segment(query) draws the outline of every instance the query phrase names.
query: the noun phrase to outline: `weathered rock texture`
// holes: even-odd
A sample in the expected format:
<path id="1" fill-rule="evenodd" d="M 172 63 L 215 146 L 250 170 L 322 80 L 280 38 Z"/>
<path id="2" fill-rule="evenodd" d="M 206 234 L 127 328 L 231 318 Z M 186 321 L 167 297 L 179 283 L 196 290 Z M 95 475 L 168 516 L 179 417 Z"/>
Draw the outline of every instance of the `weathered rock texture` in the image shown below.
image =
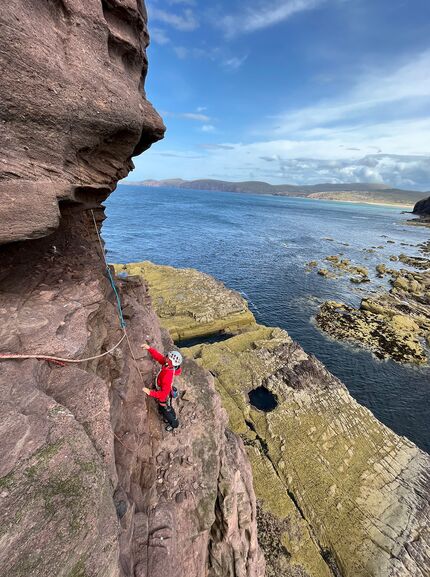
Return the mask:
<path id="1" fill-rule="evenodd" d="M 115 265 L 116 272 L 120 274 L 138 275 L 143 276 L 148 284 L 161 323 L 175 341 L 180 341 L 206 335 L 211 335 L 219 333 L 233 333 L 241 329 L 255 325 L 255 318 L 248 308 L 246 301 L 235 291 L 227 289 L 224 285 L 212 277 L 193 269 L 179 269 L 167 266 L 155 265 L 150 262 Z"/>
<path id="2" fill-rule="evenodd" d="M 279 487 L 271 497 L 272 512 L 279 515 L 279 503 L 292 502 L 301 516 L 304 535 L 309 534 L 332 574 L 346 577 L 427 575 L 430 570 L 430 505 L 429 500 L 430 478 L 430 457 L 404 438 L 399 437 L 375 419 L 371 413 L 352 399 L 344 386 L 315 359 L 310 357 L 281 330 L 260 327 L 257 331 L 238 336 L 218 344 L 197 346 L 190 350 L 195 358 L 215 375 L 217 385 L 230 416 L 232 429 L 239 432 L 246 443 L 252 464 L 264 462 L 266 471 L 272 469 Z M 279 406 L 268 414 L 252 408 L 247 395 L 251 389 L 264 385 L 277 397 Z M 297 554 L 300 567 L 304 550 L 301 536 L 297 538 L 298 525 L 290 522 L 284 542 L 288 550 Z M 269 492 L 269 475 L 264 474 L 254 481 L 258 497 L 262 487 Z M 312 549 L 312 555 L 304 558 L 315 563 L 316 555 Z"/>
<path id="3" fill-rule="evenodd" d="M 252 466 L 256 493 L 259 500 L 259 522 L 260 542 L 266 554 L 268 576 L 289 575 L 360 577 L 426 576 L 430 571 L 429 493 L 430 485 L 430 457 L 405 438 L 397 436 L 350 396 L 343 384 L 334 377 L 313 357 L 308 355 L 280 329 L 257 326 L 253 329 L 217 344 L 201 344 L 182 351 L 212 373 L 230 419 L 230 427 L 243 438 Z M 251 406 L 248 394 L 262 385 L 277 398 L 278 406 L 267 414 Z M 174 296 L 176 287 L 170 286 Z"/>
<path id="4" fill-rule="evenodd" d="M 141 0 L 10 0 L 0 13 L 0 66 L 2 73 L 0 92 L 1 153 L 0 160 L 0 243 L 38 237 L 53 231 L 58 226 L 60 216 L 59 201 L 75 201 L 92 205 L 108 194 L 133 166 L 131 157 L 142 152 L 163 135 L 164 129 L 161 119 L 145 98 L 144 86 L 147 64 L 145 49 L 148 43 L 145 9 Z"/>
<path id="5" fill-rule="evenodd" d="M 138 279 L 129 279 L 120 285 L 134 359 L 125 339 L 111 354 L 85 363 L 60 366 L 36 360 L 0 360 L 0 574 L 9 577 L 183 577 L 262 577 L 265 565 L 256 540 L 256 505 L 249 465 L 241 439 L 226 430 L 227 418 L 214 388 L 212 377 L 191 360 L 186 362 L 177 409 L 182 428 L 173 434 L 166 432 L 156 412 L 154 400 L 145 398 L 141 388 L 152 384 L 156 368 L 138 346 L 144 339 L 161 348 L 173 346 L 167 334 L 164 340 L 144 284 Z M 131 158 L 162 136 L 165 127 L 144 96 L 143 85 L 146 69 L 146 14 L 141 0 L 12 0 L 0 11 L 2 81 L 0 91 L 2 129 L 0 172 L 0 353 L 43 354 L 75 359 L 98 355 L 115 347 L 122 336 L 111 287 L 107 279 L 90 208 L 94 208 L 98 226 L 104 218 L 100 203 L 132 166 Z"/>
<path id="6" fill-rule="evenodd" d="M 226 429 L 227 418 L 209 375 L 190 361 L 185 364 L 184 377 L 177 383 L 183 395 L 177 406 L 182 428 L 174 435 L 165 432 L 152 400 L 146 400 L 140 388 L 150 386 L 156 373 L 154 365 L 138 347 L 144 338 L 162 349 L 163 345 L 159 325 L 141 280 L 130 279 L 121 285 L 130 341 L 139 358 L 136 366 L 124 341 L 112 355 L 81 365 L 56 367 L 38 360 L 0 362 L 1 412 L 1 533 L 0 572 L 9 577 L 58 575 L 157 577 L 161 575 L 226 576 L 257 577 L 263 574 L 264 563 L 257 544 L 255 499 L 250 470 L 241 441 Z M 76 358 L 96 355 L 114 346 L 121 336 L 113 296 L 102 270 L 89 215 L 76 208 L 64 212 L 60 229 L 48 238 L 1 247 L 0 304 L 1 351 L 40 353 Z M 143 376 L 143 383 L 137 371 L 138 365 Z M 164 346 L 172 346 L 166 336 Z"/>

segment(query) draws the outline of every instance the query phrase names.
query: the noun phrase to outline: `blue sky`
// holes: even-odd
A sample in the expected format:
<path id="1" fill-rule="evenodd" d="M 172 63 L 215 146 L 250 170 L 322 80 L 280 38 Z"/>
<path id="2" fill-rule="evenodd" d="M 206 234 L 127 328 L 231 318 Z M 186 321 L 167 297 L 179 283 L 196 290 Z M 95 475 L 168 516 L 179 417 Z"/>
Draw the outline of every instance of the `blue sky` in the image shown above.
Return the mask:
<path id="1" fill-rule="evenodd" d="M 274 183 L 312 184 L 318 182 L 384 182 L 394 186 L 430 190 L 430 0 L 154 0 L 147 0 L 151 41 L 148 53 L 150 66 L 146 87 L 147 95 L 164 119 L 167 128 L 166 139 L 135 160 L 136 169 L 127 180 L 171 178 L 217 178 L 227 180 L 263 180 Z"/>

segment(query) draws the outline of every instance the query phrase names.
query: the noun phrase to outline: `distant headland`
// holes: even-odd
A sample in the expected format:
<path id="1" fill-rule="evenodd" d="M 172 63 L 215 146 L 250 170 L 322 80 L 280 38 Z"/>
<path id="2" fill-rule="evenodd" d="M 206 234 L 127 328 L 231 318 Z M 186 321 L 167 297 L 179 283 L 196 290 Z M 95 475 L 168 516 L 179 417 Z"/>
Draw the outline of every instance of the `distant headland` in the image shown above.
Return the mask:
<path id="1" fill-rule="evenodd" d="M 167 186 L 188 189 L 211 191 L 218 191 L 259 194 L 308 198 L 339 201 L 391 205 L 408 208 L 412 206 L 421 199 L 427 194 L 419 191 L 397 189 L 381 183 L 348 183 L 336 184 L 326 183 L 311 185 L 294 185 L 286 184 L 274 185 L 261 181 L 254 181 L 234 182 L 211 179 L 187 180 L 177 178 L 161 180 L 147 180 L 136 182 L 124 182 L 125 185 L 134 185 L 150 187 L 160 187 Z"/>

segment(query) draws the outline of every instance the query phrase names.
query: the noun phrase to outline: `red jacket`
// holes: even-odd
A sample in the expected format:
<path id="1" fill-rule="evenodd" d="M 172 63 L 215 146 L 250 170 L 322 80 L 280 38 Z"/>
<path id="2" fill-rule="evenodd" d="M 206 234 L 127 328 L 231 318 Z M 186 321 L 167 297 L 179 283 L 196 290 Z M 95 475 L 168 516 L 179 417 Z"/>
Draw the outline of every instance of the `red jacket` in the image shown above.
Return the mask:
<path id="1" fill-rule="evenodd" d="M 159 402 L 164 403 L 166 402 L 170 395 L 173 382 L 175 375 L 180 375 L 183 369 L 179 368 L 174 368 L 170 360 L 155 349 L 149 347 L 148 351 L 155 360 L 162 365 L 162 367 L 157 377 L 157 386 L 160 390 L 151 390 L 149 394 L 152 397 L 156 398 Z"/>

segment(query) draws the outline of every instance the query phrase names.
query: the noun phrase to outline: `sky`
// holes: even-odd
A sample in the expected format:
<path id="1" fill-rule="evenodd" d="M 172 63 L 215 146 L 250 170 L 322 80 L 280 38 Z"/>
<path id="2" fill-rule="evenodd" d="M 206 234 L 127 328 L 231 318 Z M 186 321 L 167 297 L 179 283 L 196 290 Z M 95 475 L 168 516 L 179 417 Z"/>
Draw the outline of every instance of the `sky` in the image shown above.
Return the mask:
<path id="1" fill-rule="evenodd" d="M 272 183 L 310 184 L 332 182 L 382 182 L 390 186 L 430 191 L 430 0 L 147 0 L 151 43 L 148 49 L 149 69 L 146 85 L 147 96 L 162 116 L 167 128 L 165 139 L 135 160 L 136 170 L 128 177 L 129 181 L 172 178 L 211 178 L 236 181 L 261 180 Z"/>

